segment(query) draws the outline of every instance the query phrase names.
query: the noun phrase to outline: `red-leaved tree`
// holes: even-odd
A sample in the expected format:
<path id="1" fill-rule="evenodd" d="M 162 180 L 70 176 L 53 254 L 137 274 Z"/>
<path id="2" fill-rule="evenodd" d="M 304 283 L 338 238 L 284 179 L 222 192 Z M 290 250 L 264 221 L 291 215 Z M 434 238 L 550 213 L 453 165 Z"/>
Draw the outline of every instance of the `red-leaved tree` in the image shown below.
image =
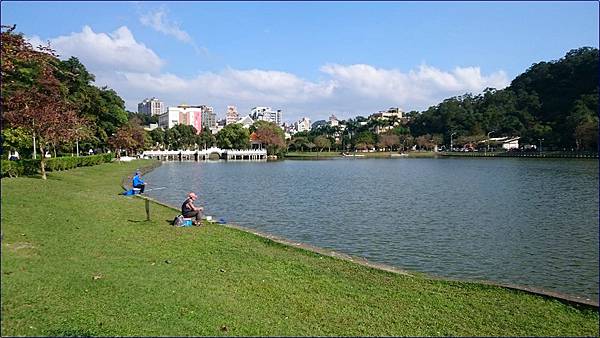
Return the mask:
<path id="1" fill-rule="evenodd" d="M 7 122 L 13 127 L 20 127 L 28 131 L 34 136 L 42 154 L 40 164 L 42 178 L 46 180 L 45 163 L 45 153 L 50 144 L 68 142 L 76 136 L 76 132 L 86 121 L 78 116 L 69 105 L 60 81 L 55 77 L 57 56 L 49 47 L 40 47 L 36 50 L 19 34 L 13 34 L 14 27 L 3 26 L 3 31 L 1 37 L 2 59 L 2 92 L 3 122 Z"/>

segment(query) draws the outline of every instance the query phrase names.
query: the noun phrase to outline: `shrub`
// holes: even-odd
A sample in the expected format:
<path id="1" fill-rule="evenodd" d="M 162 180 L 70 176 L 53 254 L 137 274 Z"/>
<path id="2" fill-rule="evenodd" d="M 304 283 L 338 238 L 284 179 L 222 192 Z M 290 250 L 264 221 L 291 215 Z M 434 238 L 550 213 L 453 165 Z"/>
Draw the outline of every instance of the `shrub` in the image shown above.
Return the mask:
<path id="1" fill-rule="evenodd" d="M 4 177 L 15 177 L 22 176 L 23 174 L 23 167 L 22 163 L 16 161 L 2 160 L 1 163 L 1 176 Z"/>
<path id="2" fill-rule="evenodd" d="M 96 165 L 112 161 L 113 157 L 112 153 L 80 157 L 72 157 L 70 156 L 51 158 L 46 161 L 46 171 L 59 171 L 72 169 L 78 167 Z M 38 173 L 40 168 L 40 160 L 27 159 L 25 160 L 15 161 L 1 160 L 1 177 L 16 177 L 21 176 L 34 175 Z"/>

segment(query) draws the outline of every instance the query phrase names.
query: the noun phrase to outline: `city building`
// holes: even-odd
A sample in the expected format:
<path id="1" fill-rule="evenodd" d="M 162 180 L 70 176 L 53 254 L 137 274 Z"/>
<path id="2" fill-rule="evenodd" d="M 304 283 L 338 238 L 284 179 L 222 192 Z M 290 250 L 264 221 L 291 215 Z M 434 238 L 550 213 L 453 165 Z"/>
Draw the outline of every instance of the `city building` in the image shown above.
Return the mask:
<path id="1" fill-rule="evenodd" d="M 309 118 L 307 117 L 303 117 L 302 119 L 294 123 L 295 130 L 298 132 L 309 131 L 310 131 L 311 127 L 311 123 Z"/>
<path id="2" fill-rule="evenodd" d="M 158 116 L 158 124 L 160 128 L 167 129 L 171 128 L 176 125 L 179 124 L 179 112 L 169 108 L 168 111 Z"/>
<path id="3" fill-rule="evenodd" d="M 369 119 L 375 119 L 379 120 L 390 121 L 388 125 L 383 126 L 377 125 L 374 131 L 377 135 L 388 131 L 392 129 L 401 123 L 402 115 L 402 111 L 398 108 L 390 108 L 386 111 L 380 111 L 377 113 L 371 115 Z"/>
<path id="4" fill-rule="evenodd" d="M 158 124 L 150 123 L 149 126 L 144 126 L 144 130 L 149 131 L 151 131 L 158 128 Z"/>
<path id="5" fill-rule="evenodd" d="M 206 106 L 202 105 L 198 106 L 192 106 L 183 104 L 175 107 L 168 107 L 167 112 L 163 114 L 159 115 L 159 127 L 164 129 L 171 128 L 178 124 L 190 125 L 195 127 L 199 134 L 202 130 L 202 115 L 206 110 Z"/>
<path id="6" fill-rule="evenodd" d="M 329 118 L 328 124 L 333 127 L 334 127 L 339 125 L 339 121 L 335 115 L 333 113 Z"/>
<path id="7" fill-rule="evenodd" d="M 280 126 L 282 125 L 282 110 L 273 111 L 271 107 L 255 107 L 251 109 L 250 117 L 255 121 L 261 120 L 265 121 L 272 122 Z"/>
<path id="8" fill-rule="evenodd" d="M 286 135 L 290 135 L 290 137 L 297 132 L 296 125 L 297 122 L 291 124 L 289 123 L 284 122 L 282 126 L 283 130 Z"/>
<path id="9" fill-rule="evenodd" d="M 144 99 L 141 103 L 138 104 L 138 113 L 139 113 L 152 116 L 155 115 L 160 115 L 164 113 L 164 103 L 158 99 L 154 97 L 150 98 L 148 98 Z"/>
<path id="10" fill-rule="evenodd" d="M 226 125 L 237 122 L 240 118 L 240 117 L 235 106 L 229 106 L 227 107 L 226 118 Z"/>
<path id="11" fill-rule="evenodd" d="M 217 121 L 215 126 L 210 128 L 210 130 L 212 134 L 216 134 L 223 129 L 226 125 L 226 119 L 222 119 Z"/>
<path id="12" fill-rule="evenodd" d="M 245 116 L 245 117 L 241 119 L 236 122 L 237 123 L 241 124 L 243 127 L 248 129 L 254 122 L 254 120 L 249 116 Z"/>
<path id="13" fill-rule="evenodd" d="M 215 128 L 216 126 L 216 115 L 213 110 L 213 107 L 207 106 L 199 106 L 202 107 L 201 124 L 202 128 Z"/>

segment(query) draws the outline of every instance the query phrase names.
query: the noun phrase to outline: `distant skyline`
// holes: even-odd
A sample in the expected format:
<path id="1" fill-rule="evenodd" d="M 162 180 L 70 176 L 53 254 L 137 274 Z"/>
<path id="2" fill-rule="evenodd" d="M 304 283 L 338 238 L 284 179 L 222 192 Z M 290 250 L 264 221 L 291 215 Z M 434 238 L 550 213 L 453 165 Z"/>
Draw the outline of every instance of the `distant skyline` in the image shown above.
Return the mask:
<path id="1" fill-rule="evenodd" d="M 211 105 L 219 117 L 223 117 L 228 105 L 235 105 L 242 116 L 255 106 L 267 106 L 284 110 L 284 121 L 293 122 L 306 115 L 314 121 L 327 118 L 332 112 L 341 119 L 372 113 L 392 107 L 399 107 L 405 111 L 426 109 L 449 97 L 470 92 L 477 94 L 487 87 L 503 88 L 534 63 L 559 59 L 572 49 L 587 46 L 598 48 L 599 6 L 597 2 L 234 2 L 29 2 L 3 1 L 1 19 L 3 25 L 13 25 L 36 45 L 48 40 L 63 59 L 75 55 L 96 77 L 95 85 L 112 87 L 124 99 L 128 110 L 137 111 L 137 103 L 148 97 L 157 97 L 170 107 L 180 104 Z"/>

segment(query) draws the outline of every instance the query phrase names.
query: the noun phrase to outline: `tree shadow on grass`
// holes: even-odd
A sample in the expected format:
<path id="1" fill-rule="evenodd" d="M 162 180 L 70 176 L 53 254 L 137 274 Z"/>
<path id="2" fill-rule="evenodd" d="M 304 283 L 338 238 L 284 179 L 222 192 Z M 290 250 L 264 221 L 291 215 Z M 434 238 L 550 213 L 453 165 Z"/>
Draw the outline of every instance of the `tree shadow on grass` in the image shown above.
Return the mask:
<path id="1" fill-rule="evenodd" d="M 73 328 L 75 329 L 69 328 L 63 328 L 59 329 L 48 330 L 45 332 L 49 335 L 47 336 L 66 337 L 90 337 L 99 336 L 99 334 L 93 330 L 85 329 Z"/>

